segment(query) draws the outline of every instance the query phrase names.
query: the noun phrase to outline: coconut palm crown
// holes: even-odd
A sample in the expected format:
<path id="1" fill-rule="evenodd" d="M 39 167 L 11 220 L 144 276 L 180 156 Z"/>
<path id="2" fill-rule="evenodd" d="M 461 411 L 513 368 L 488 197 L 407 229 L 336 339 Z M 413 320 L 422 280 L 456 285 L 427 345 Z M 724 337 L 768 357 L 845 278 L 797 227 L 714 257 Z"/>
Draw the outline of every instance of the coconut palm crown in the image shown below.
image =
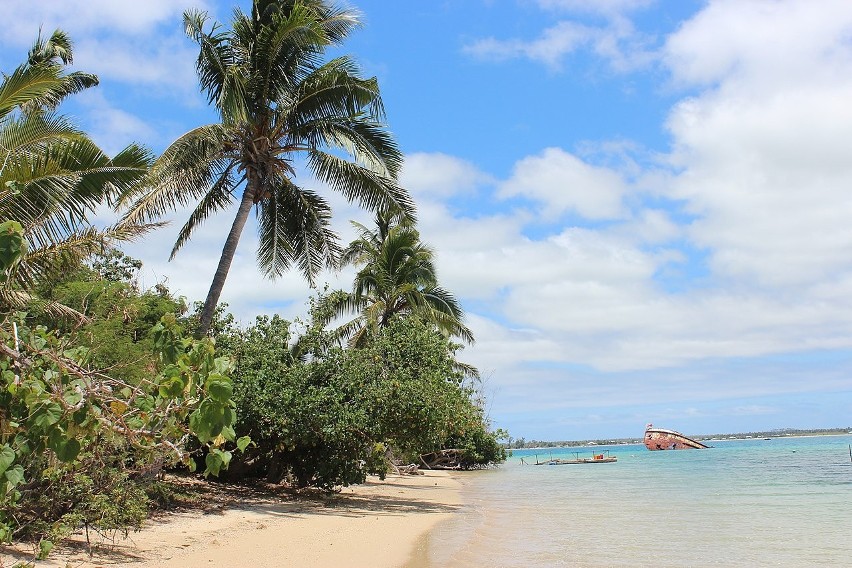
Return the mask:
<path id="1" fill-rule="evenodd" d="M 96 76 L 81 72 L 65 72 L 65 66 L 73 62 L 73 47 L 70 38 L 58 29 L 48 38 L 38 37 L 26 60 L 0 82 L 0 220 L 14 220 L 22 226 L 25 252 L 5 281 L 0 294 L 0 305 L 18 308 L 39 301 L 31 292 L 37 282 L 55 276 L 65 268 L 117 242 L 134 238 L 155 227 L 149 224 L 121 223 L 112 227 L 94 228 L 88 219 L 100 206 L 112 204 L 123 194 L 133 190 L 146 177 L 153 158 L 148 150 L 133 143 L 111 158 L 67 118 L 56 112 L 58 105 L 68 96 L 99 84 Z M 48 303 L 42 308 L 68 315 L 68 308 Z"/>
<path id="2" fill-rule="evenodd" d="M 421 242 L 419 232 L 408 222 L 395 213 L 378 213 L 374 230 L 353 221 L 360 234 L 342 254 L 342 264 L 362 265 L 355 278 L 351 292 L 335 292 L 324 298 L 328 317 L 356 316 L 336 330 L 340 338 L 347 338 L 350 346 L 359 347 L 365 345 L 371 331 L 385 326 L 395 317 L 416 317 L 435 326 L 437 330 L 449 337 L 457 337 L 469 343 L 474 341 L 472 333 L 463 323 L 464 313 L 455 297 L 439 285 L 433 260 L 434 254 L 431 248 Z"/>
<path id="3" fill-rule="evenodd" d="M 184 13 L 186 32 L 200 47 L 197 70 L 200 86 L 218 112 L 220 123 L 197 127 L 174 141 L 154 166 L 151 190 L 134 202 L 126 218 L 157 218 L 178 207 L 195 205 L 172 248 L 172 259 L 206 218 L 240 201 L 202 312 L 199 335 L 207 332 L 244 226 L 253 207 L 257 210 L 259 243 L 256 257 L 261 271 L 269 278 L 279 277 L 295 263 L 311 284 L 320 269 L 334 266 L 341 249 L 330 226 L 331 208 L 324 196 L 297 183 L 297 168 L 303 166 L 315 179 L 354 202 L 372 210 L 393 207 L 414 215 L 410 196 L 395 182 L 403 158 L 384 123 L 384 112 L 376 78 L 362 79 L 353 60 L 344 56 L 322 62 L 327 48 L 339 45 L 359 23 L 355 13 L 320 0 L 255 0 L 250 15 L 235 9 L 231 30 L 214 23 L 208 27 L 207 14 L 191 10 Z"/>

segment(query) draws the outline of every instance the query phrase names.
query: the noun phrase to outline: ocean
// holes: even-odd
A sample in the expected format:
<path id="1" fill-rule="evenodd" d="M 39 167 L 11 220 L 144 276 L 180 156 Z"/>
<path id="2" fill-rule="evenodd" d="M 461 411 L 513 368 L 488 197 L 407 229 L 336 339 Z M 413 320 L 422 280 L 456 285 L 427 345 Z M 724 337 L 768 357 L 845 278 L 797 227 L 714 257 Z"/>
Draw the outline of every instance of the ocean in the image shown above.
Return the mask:
<path id="1" fill-rule="evenodd" d="M 508 462 L 496 469 L 463 475 L 465 508 L 431 533 L 426 545 L 428 566 L 447 568 L 475 566 L 502 567 L 526 567 L 563 566 L 583 568 L 614 567 L 852 567 L 852 464 L 849 453 L 852 435 L 712 441 L 710 450 L 648 451 L 641 445 L 620 445 L 544 450 L 515 450 Z M 605 452 L 618 457 L 617 463 L 532 466 L 521 463 L 552 458 L 572 459 L 577 450 L 581 458 Z"/>

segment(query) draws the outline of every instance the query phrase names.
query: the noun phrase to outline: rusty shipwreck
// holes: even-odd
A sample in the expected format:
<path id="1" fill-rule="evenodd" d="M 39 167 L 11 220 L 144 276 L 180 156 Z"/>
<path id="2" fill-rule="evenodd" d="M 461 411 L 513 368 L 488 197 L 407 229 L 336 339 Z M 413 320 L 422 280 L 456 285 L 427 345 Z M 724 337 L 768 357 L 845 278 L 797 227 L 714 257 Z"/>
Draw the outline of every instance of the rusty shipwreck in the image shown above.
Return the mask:
<path id="1" fill-rule="evenodd" d="M 700 449 L 709 448 L 704 444 L 690 438 L 676 431 L 658 428 L 654 428 L 653 424 L 647 424 L 644 437 L 644 443 L 647 449 L 652 451 L 663 450 Z"/>

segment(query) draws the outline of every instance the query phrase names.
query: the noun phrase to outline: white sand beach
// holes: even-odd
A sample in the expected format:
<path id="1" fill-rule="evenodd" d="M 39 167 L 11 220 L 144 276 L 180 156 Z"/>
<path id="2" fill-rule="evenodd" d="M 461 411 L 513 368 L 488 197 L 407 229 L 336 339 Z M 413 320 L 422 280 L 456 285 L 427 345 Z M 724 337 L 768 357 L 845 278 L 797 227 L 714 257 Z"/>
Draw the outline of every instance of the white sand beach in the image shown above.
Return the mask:
<path id="1" fill-rule="evenodd" d="M 256 495 L 224 501 L 199 510 L 163 515 L 146 522 L 142 530 L 112 541 L 102 541 L 91 558 L 81 545 L 82 537 L 55 550 L 47 561 L 34 562 L 37 568 L 158 567 L 204 568 L 226 566 L 302 567 L 307 568 L 336 567 L 398 567 L 421 564 L 422 548 L 429 530 L 455 512 L 461 506 L 460 481 L 445 471 L 428 471 L 423 475 L 390 475 L 383 481 L 372 477 L 363 485 L 346 488 L 338 495 L 307 497 Z M 6 550 L 0 556 L 0 567 L 14 565 L 16 558 Z"/>

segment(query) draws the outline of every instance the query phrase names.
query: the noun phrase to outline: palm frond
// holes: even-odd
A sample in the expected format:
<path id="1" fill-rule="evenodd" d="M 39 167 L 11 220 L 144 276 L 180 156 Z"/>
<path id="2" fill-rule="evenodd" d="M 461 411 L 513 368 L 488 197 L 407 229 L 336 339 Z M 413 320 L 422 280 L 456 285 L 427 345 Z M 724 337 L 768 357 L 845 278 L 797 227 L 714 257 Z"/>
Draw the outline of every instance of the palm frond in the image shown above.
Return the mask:
<path id="1" fill-rule="evenodd" d="M 50 39 L 43 39 L 40 30 L 36 40 L 30 50 L 28 57 L 28 61 L 29 65 L 53 64 L 61 62 L 61 64 L 66 65 L 73 63 L 73 45 L 69 35 L 61 29 L 57 29 L 51 35 Z"/>
<path id="2" fill-rule="evenodd" d="M 293 263 L 297 263 L 306 279 L 313 284 L 316 275 L 324 268 L 333 268 L 341 251 L 335 234 L 330 228 L 331 210 L 327 202 L 314 192 L 299 188 L 288 179 L 281 178 L 278 187 L 271 191 L 270 197 L 261 202 L 259 229 L 260 241 L 258 252 L 258 262 L 263 271 L 270 277 L 280 276 Z"/>
<path id="3" fill-rule="evenodd" d="M 51 240 L 42 239 L 34 241 L 31 234 L 26 235 L 28 242 L 28 252 L 22 257 L 21 261 L 12 271 L 10 281 L 21 287 L 33 287 L 37 282 L 55 278 L 68 268 L 76 266 L 83 260 L 108 248 L 118 241 L 131 241 L 161 226 L 160 224 L 130 225 L 124 223 L 102 229 L 98 229 L 90 227 L 84 228 Z"/>
<path id="4" fill-rule="evenodd" d="M 124 192 L 118 202 L 118 206 L 129 206 L 123 218 L 129 221 L 140 222 L 154 220 L 164 215 L 169 211 L 201 199 L 223 173 L 232 167 L 234 159 L 231 155 L 231 135 L 229 130 L 219 124 L 200 126 L 184 134 L 169 146 L 153 165 L 144 186 L 145 192 L 136 191 Z M 234 185 L 238 185 L 243 180 L 235 180 Z"/>
<path id="5" fill-rule="evenodd" d="M 382 211 L 377 216 L 377 226 L 373 231 L 358 223 L 353 223 L 361 235 L 347 247 L 342 256 L 345 261 L 364 264 L 355 277 L 348 307 L 361 310 L 361 324 L 365 328 L 382 327 L 397 317 L 415 317 L 431 325 L 447 337 L 458 337 L 468 343 L 474 342 L 473 333 L 463 324 L 464 313 L 455 297 L 448 291 L 439 286 L 433 261 L 434 251 L 420 240 L 419 232 L 395 211 Z M 350 346 L 360 346 L 369 339 L 365 329 L 359 329 L 350 337 Z"/>
<path id="6" fill-rule="evenodd" d="M 408 192 L 391 179 L 380 175 L 370 170 L 323 151 L 315 150 L 310 152 L 308 165 L 314 175 L 351 201 L 373 211 L 384 209 L 397 209 L 406 212 L 410 218 L 414 219 L 414 204 Z"/>
<path id="7" fill-rule="evenodd" d="M 85 138 L 85 134 L 72 124 L 70 120 L 66 117 L 52 113 L 36 113 L 13 118 L 7 118 L 0 129 L 0 151 L 3 155 L 3 160 L 0 165 L 8 164 L 9 160 L 24 159 L 31 154 L 41 152 L 50 145 L 55 144 L 61 141 L 68 142 Z"/>
<path id="8" fill-rule="evenodd" d="M 452 367 L 453 371 L 459 373 L 464 377 L 476 380 L 479 380 L 481 377 L 480 371 L 474 366 L 470 364 L 466 363 L 453 359 L 452 363 Z"/>
<path id="9" fill-rule="evenodd" d="M 253 38 L 254 48 L 252 63 L 253 78 L 252 87 L 252 96 L 258 101 L 277 102 L 288 99 L 294 88 L 310 70 L 313 66 L 316 54 L 320 53 L 329 43 L 315 13 L 307 6 L 297 2 L 285 13 L 280 11 L 271 15 L 267 24 L 259 28 Z"/>
<path id="10" fill-rule="evenodd" d="M 332 118 L 352 118 L 363 115 L 380 122 L 384 117 L 384 110 L 376 77 L 366 79 L 360 78 L 358 65 L 348 56 L 336 58 L 311 71 L 300 84 L 296 93 L 297 97 L 294 106 L 287 111 L 292 115 L 290 127 L 294 128 L 309 121 Z"/>
<path id="11" fill-rule="evenodd" d="M 63 73 L 63 66 L 73 63 L 73 47 L 69 36 L 63 30 L 55 30 L 49 39 L 43 39 L 40 33 L 29 54 L 27 62 L 17 68 L 21 73 L 20 77 L 28 77 L 31 83 L 26 99 L 15 102 L 11 108 L 18 107 L 25 113 L 29 113 L 53 109 L 66 97 L 97 85 L 99 81 L 96 75 L 82 72 Z M 5 116 L 10 109 L 0 102 L 0 117 Z M 0 101 L 5 97 L 0 94 Z"/>
<path id="12" fill-rule="evenodd" d="M 12 74 L 4 77 L 4 81 L 0 87 L 0 120 L 8 115 L 15 109 L 36 101 L 54 106 L 59 103 L 63 81 L 61 75 L 56 68 L 49 66 L 36 66 L 22 65 L 15 69 Z"/>
<path id="13" fill-rule="evenodd" d="M 226 116 L 233 117 L 238 120 L 245 120 L 249 111 L 239 102 L 245 98 L 237 96 L 241 91 L 241 83 L 238 79 L 233 51 L 230 47 L 229 34 L 225 31 L 220 31 L 220 26 L 214 22 L 209 32 L 203 31 L 208 19 L 207 13 L 193 8 L 184 12 L 183 18 L 186 35 L 198 44 L 200 49 L 196 64 L 197 73 L 202 91 L 208 94 L 208 102 L 216 106 Z"/>
<path id="14" fill-rule="evenodd" d="M 45 300 L 22 290 L 10 289 L 4 287 L 0 289 L 0 311 L 10 311 L 14 310 L 23 311 L 28 311 L 33 310 L 42 312 L 53 317 L 65 319 L 82 323 L 87 323 L 91 320 L 82 313 L 56 301 L 50 300 Z"/>
<path id="15" fill-rule="evenodd" d="M 109 203 L 120 193 L 136 186 L 146 175 L 151 159 L 150 152 L 137 146 L 128 147 L 112 161 L 87 137 L 74 135 L 67 139 L 60 138 L 52 143 L 46 142 L 40 152 L 18 152 L 10 158 L 0 180 L 12 179 L 19 182 L 20 194 L 0 196 L 0 213 L 8 218 L 18 219 L 30 234 L 42 234 L 47 241 L 56 241 L 58 235 L 71 232 L 87 221 L 87 216 L 103 203 Z"/>
<path id="16" fill-rule="evenodd" d="M 225 170 L 211 187 L 209 191 L 199 200 L 198 204 L 180 231 L 170 254 L 170 260 L 173 260 L 177 253 L 190 238 L 195 229 L 202 225 L 210 215 L 222 210 L 234 202 L 233 193 L 235 186 L 235 181 L 231 172 L 236 166 L 232 163 L 227 165 Z"/>

